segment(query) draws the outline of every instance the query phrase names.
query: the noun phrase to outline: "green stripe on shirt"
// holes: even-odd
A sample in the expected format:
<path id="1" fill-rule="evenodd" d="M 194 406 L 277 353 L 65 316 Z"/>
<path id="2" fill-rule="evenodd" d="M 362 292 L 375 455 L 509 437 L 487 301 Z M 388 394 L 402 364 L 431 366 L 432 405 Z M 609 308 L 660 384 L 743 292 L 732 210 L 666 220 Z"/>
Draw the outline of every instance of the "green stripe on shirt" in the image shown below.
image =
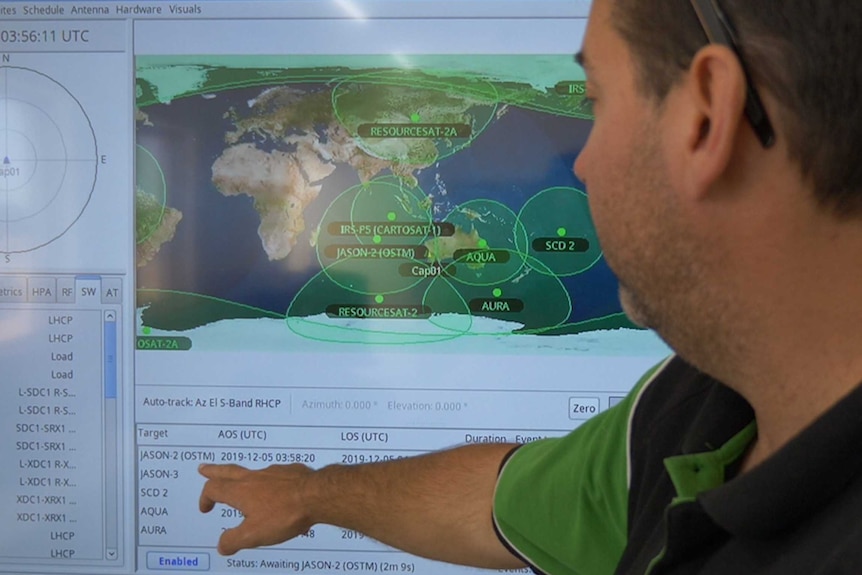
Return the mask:
<path id="1" fill-rule="evenodd" d="M 613 573 L 627 543 L 628 481 L 627 439 L 630 416 L 641 388 L 654 376 L 665 361 L 645 374 L 623 402 L 592 418 L 564 437 L 539 440 L 520 447 L 506 463 L 500 473 L 494 499 L 494 519 L 503 538 L 526 559 L 543 572 L 554 575 L 609 575 Z"/>

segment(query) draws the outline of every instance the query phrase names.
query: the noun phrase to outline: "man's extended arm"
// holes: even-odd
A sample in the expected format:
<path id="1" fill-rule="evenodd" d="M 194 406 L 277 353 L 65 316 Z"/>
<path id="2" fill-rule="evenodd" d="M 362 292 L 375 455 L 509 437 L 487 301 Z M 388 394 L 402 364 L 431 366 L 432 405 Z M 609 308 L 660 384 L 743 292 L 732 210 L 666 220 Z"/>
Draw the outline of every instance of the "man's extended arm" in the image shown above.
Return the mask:
<path id="1" fill-rule="evenodd" d="M 506 444 L 473 445 L 401 460 L 354 466 L 332 465 L 315 471 L 302 465 L 273 466 L 253 472 L 239 466 L 203 465 L 200 472 L 208 479 L 201 493 L 200 509 L 208 513 L 216 503 L 224 503 L 241 511 L 245 518 L 240 525 L 224 532 L 219 542 L 219 553 L 230 554 L 249 547 L 276 544 L 304 533 L 315 524 L 322 523 L 356 530 L 382 542 L 415 554 L 444 561 L 497 569 L 524 567 L 499 541 L 492 525 L 492 504 L 498 469 L 505 456 L 515 446 Z"/>

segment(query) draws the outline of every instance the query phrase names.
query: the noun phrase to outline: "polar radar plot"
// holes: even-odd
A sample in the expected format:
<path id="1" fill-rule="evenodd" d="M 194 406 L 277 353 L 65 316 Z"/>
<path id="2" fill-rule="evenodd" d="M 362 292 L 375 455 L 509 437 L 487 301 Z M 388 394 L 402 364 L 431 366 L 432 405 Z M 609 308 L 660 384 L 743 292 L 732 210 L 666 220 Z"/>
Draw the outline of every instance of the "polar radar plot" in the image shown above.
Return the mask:
<path id="1" fill-rule="evenodd" d="M 61 83 L 38 71 L 22 67 L 0 66 L 0 253 L 19 253 L 33 251 L 49 244 L 64 235 L 77 221 L 88 205 L 96 183 L 98 150 L 94 131 L 88 116 L 79 102 Z"/>

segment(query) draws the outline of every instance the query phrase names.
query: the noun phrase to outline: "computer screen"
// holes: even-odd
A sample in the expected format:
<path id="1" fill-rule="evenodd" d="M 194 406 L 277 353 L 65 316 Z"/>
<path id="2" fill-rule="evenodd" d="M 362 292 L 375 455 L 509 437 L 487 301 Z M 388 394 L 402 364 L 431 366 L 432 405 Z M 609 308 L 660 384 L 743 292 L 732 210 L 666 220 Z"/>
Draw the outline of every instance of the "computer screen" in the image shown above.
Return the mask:
<path id="1" fill-rule="evenodd" d="M 324 574 L 394 572 L 433 575 L 476 572 L 404 554 L 352 530 L 318 524 L 296 540 L 223 558 L 215 549 L 219 534 L 243 518 L 225 505 L 206 515 L 198 512 L 199 463 L 232 463 L 254 468 L 298 462 L 312 467 L 385 461 L 470 443 L 521 442 L 562 435 L 619 401 L 643 372 L 669 352 L 654 334 L 630 324 L 620 309 L 615 279 L 605 263 L 589 213 L 587 191 L 571 170 L 592 125 L 582 71 L 573 60 L 583 37 L 590 2 L 573 0 L 297 0 L 117 1 L 0 2 L 0 456 L 0 572 L 59 574 L 299 572 Z"/>

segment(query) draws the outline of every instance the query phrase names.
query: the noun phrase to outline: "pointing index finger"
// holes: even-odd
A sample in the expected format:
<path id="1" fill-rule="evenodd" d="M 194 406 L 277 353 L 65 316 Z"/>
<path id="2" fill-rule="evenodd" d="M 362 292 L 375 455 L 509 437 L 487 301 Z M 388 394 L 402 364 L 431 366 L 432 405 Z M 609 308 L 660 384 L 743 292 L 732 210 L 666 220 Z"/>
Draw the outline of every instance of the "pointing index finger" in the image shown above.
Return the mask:
<path id="1" fill-rule="evenodd" d="M 237 480 L 247 474 L 249 470 L 236 465 L 210 465 L 205 464 L 198 467 L 199 473 L 208 479 L 202 488 L 199 500 L 199 511 L 206 513 L 211 511 L 217 503 L 224 503 L 235 507 L 231 497 L 232 491 L 229 487 L 230 482 Z"/>

